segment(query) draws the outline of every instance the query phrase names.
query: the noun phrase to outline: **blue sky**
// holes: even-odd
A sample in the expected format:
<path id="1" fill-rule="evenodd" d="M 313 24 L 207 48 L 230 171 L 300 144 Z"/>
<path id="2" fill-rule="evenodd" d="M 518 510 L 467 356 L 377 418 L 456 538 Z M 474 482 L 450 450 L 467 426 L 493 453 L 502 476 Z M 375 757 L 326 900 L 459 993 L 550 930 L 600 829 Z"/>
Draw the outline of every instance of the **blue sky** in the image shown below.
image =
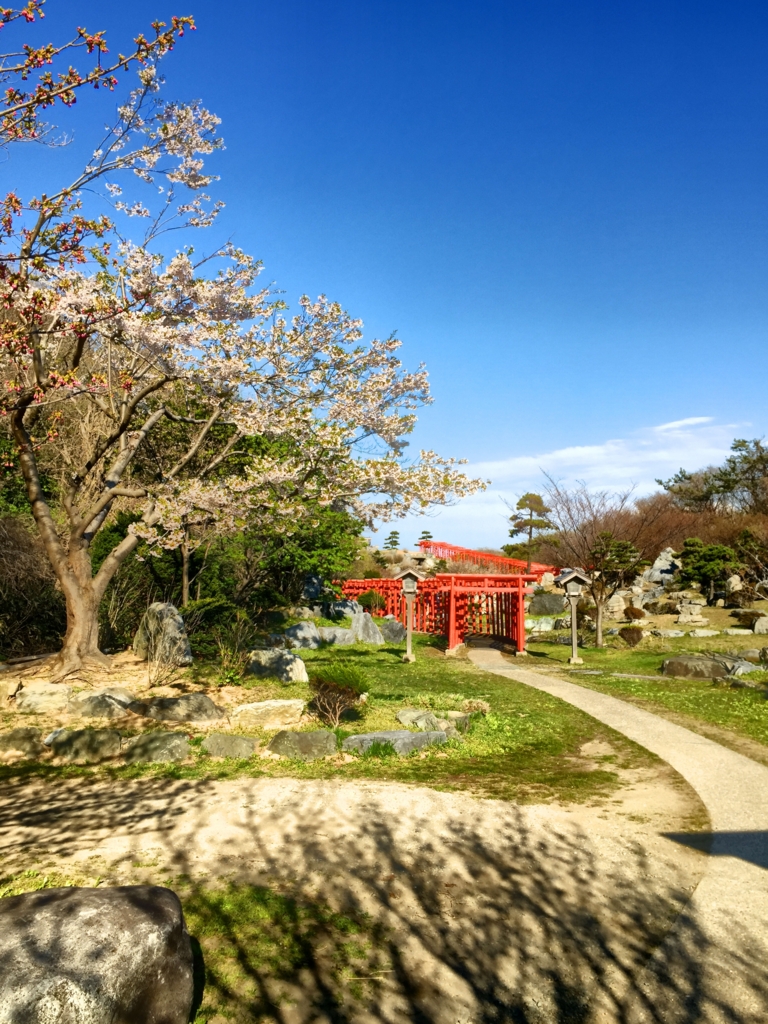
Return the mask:
<path id="1" fill-rule="evenodd" d="M 471 546 L 505 542 L 503 498 L 541 484 L 541 467 L 563 480 L 585 479 L 595 486 L 652 488 L 654 478 L 723 458 L 732 437 L 764 435 L 768 252 L 766 184 L 768 165 L 768 7 L 752 2 L 465 2 L 408 0 L 224 4 L 187 0 L 182 6 L 138 0 L 130 4 L 49 0 L 46 32 L 54 37 L 74 23 L 107 30 L 116 51 L 156 16 L 193 13 L 199 25 L 164 65 L 171 95 L 202 100 L 222 117 L 227 149 L 214 160 L 226 209 L 211 236 L 211 245 L 228 237 L 260 258 L 291 302 L 301 293 L 327 293 L 363 319 L 371 336 L 398 331 L 408 365 L 427 361 L 436 401 L 421 417 L 412 445 L 470 459 L 471 469 L 494 481 L 486 494 L 447 510 L 426 524 L 437 537 Z M 30 150 L 10 157 L 1 172 L 11 181 L 22 171 L 31 188 L 69 159 L 74 149 L 53 156 Z M 113 101 L 89 96 L 72 117 L 77 139 L 86 137 Z M 414 539 L 424 524 L 413 520 L 400 527 L 404 540 Z"/>

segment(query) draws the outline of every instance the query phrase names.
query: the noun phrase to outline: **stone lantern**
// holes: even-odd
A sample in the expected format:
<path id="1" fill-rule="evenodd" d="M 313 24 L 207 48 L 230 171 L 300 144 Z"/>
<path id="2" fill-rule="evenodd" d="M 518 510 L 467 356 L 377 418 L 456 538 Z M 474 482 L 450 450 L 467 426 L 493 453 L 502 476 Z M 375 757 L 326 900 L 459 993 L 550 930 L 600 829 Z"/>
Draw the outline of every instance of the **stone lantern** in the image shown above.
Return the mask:
<path id="1" fill-rule="evenodd" d="M 584 589 L 591 581 L 589 576 L 579 569 L 566 569 L 554 580 L 558 586 L 565 589 L 571 608 L 571 628 L 572 654 L 569 660 L 569 664 L 583 664 L 583 660 L 578 655 L 577 640 L 577 605 Z"/>
<path id="2" fill-rule="evenodd" d="M 393 578 L 401 581 L 402 591 L 406 601 L 406 614 L 407 648 L 402 660 L 407 663 L 415 662 L 415 657 L 412 652 L 413 603 L 418 591 L 418 583 L 424 579 L 423 575 L 413 570 L 408 569 L 398 574 Z"/>

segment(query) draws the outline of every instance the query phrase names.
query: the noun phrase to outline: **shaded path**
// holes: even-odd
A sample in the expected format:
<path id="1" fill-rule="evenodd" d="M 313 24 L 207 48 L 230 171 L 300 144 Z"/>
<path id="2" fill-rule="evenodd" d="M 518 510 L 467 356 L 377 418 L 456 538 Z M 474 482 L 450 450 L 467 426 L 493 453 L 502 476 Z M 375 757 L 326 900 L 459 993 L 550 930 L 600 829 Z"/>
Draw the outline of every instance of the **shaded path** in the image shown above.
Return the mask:
<path id="1" fill-rule="evenodd" d="M 672 1022 L 693 1021 L 768 1021 L 768 1004 L 762 980 L 755 977 L 755 962 L 768 962 L 768 768 L 691 731 L 618 699 L 545 674 L 512 666 L 495 650 L 483 649 L 470 652 L 470 660 L 480 668 L 542 690 L 573 705 L 664 759 L 696 790 L 708 810 L 712 826 L 712 843 L 707 870 L 686 908 L 655 957 L 642 984 L 657 1012 L 652 1017 L 638 1007 L 633 1018 L 638 1021 L 657 1019 Z M 702 971 L 696 987 L 703 986 L 704 992 L 690 991 L 684 1000 L 680 977 L 673 986 L 663 983 L 665 975 L 674 971 L 690 925 L 695 925 L 705 939 L 698 953 Z M 690 843 L 695 837 L 669 835 L 670 842 Z M 740 938 L 734 943 L 734 926 Z"/>

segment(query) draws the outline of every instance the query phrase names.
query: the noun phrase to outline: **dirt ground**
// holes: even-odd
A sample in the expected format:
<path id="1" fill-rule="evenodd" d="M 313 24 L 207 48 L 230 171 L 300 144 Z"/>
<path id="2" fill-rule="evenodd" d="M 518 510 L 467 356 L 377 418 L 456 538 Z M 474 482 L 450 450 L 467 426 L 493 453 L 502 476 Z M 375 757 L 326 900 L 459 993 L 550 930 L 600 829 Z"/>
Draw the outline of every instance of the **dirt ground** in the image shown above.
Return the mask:
<path id="1" fill-rule="evenodd" d="M 396 784 L 261 778 L 216 782 L 141 781 L 110 783 L 81 780 L 52 784 L 8 783 L 0 797 L 0 828 L 4 875 L 23 869 L 62 870 L 104 885 L 143 881 L 165 883 L 183 874 L 200 886 L 216 885 L 223 879 L 280 887 L 308 899 L 324 899 L 337 909 L 363 911 L 383 930 L 389 966 L 378 978 L 375 995 L 344 1019 L 359 1021 L 427 1021 L 444 1024 L 492 1021 L 614 1023 L 624 1020 L 622 1006 L 635 995 L 635 977 L 694 890 L 705 868 L 705 854 L 665 838 L 665 834 L 707 828 L 706 816 L 695 795 L 671 769 L 660 765 L 624 771 L 623 787 L 607 801 L 589 806 L 523 806 Z M 337 1019 L 318 1013 L 318 978 L 306 971 L 281 982 L 279 1020 L 291 1024 Z M 581 753 L 594 759 L 612 752 L 604 741 L 592 741 Z"/>

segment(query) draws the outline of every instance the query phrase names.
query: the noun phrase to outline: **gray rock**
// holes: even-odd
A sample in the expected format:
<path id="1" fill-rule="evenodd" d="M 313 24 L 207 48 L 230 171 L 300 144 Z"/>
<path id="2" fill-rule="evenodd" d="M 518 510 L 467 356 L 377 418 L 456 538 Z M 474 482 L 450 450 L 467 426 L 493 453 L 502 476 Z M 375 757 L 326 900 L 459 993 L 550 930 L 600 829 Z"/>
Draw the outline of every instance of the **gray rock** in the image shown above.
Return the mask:
<path id="1" fill-rule="evenodd" d="M 743 583 L 739 575 L 735 574 L 730 577 L 726 580 L 725 587 L 726 594 L 730 595 L 731 594 L 743 590 Z"/>
<path id="2" fill-rule="evenodd" d="M 355 638 L 351 629 L 347 629 L 340 627 L 318 627 L 318 632 L 322 640 L 327 643 L 331 643 L 340 646 L 354 644 Z"/>
<path id="3" fill-rule="evenodd" d="M 343 751 L 364 751 L 370 748 L 374 743 L 385 744 L 390 744 L 399 756 L 403 756 L 432 744 L 443 744 L 447 738 L 445 732 L 441 731 L 420 732 L 416 733 L 406 730 L 395 730 L 393 731 L 383 731 L 356 735 L 348 737 L 343 741 L 342 747 Z"/>
<path id="4" fill-rule="evenodd" d="M 351 631 L 356 641 L 376 645 L 382 645 L 384 642 L 384 637 L 376 624 L 368 613 L 364 612 L 356 612 L 352 617 Z"/>
<path id="5" fill-rule="evenodd" d="M 124 758 L 127 763 L 158 762 L 172 762 L 184 760 L 190 754 L 190 745 L 185 735 L 181 733 L 169 732 L 154 732 L 140 735 L 130 742 L 124 750 Z"/>
<path id="6" fill-rule="evenodd" d="M 556 616 L 563 612 L 566 606 L 566 599 L 563 595 L 559 595 L 554 593 L 538 592 L 532 598 L 528 611 L 531 616 Z"/>
<path id="7" fill-rule="evenodd" d="M 330 590 L 321 578 L 315 575 L 308 575 L 305 580 L 302 595 L 303 600 L 310 603 L 322 600 Z"/>
<path id="8" fill-rule="evenodd" d="M 763 635 L 768 634 L 768 616 L 763 616 L 755 621 L 753 627 L 753 633 Z"/>
<path id="9" fill-rule="evenodd" d="M 283 633 L 270 633 L 268 636 L 268 640 L 271 648 L 284 649 L 287 647 L 287 639 Z"/>
<path id="10" fill-rule="evenodd" d="M 451 721 L 441 718 L 437 718 L 437 724 L 438 730 L 443 731 L 448 739 L 462 740 L 462 737 L 455 725 Z"/>
<path id="11" fill-rule="evenodd" d="M 37 757 L 46 752 L 46 748 L 42 741 L 40 729 L 20 727 L 0 735 L 0 752 L 21 754 L 29 758 Z"/>
<path id="12" fill-rule="evenodd" d="M 307 702 L 300 699 L 275 699 L 239 705 L 232 712 L 232 718 L 240 726 L 255 728 L 266 730 L 282 729 L 299 723 Z"/>
<path id="13" fill-rule="evenodd" d="M 15 695 L 16 705 L 20 710 L 38 713 L 53 713 L 65 711 L 71 695 L 72 687 L 61 683 L 29 682 Z"/>
<path id="14" fill-rule="evenodd" d="M 84 729 L 80 730 L 58 729 L 50 738 L 50 746 L 55 756 L 60 757 L 69 762 L 97 763 L 115 757 L 121 752 L 121 734 L 114 730 Z"/>
<path id="15" fill-rule="evenodd" d="M 650 583 L 667 583 L 672 580 L 674 575 L 681 567 L 681 563 L 674 558 L 674 548 L 668 547 L 661 552 L 654 562 L 652 566 L 645 570 L 640 577 L 643 581 Z"/>
<path id="16" fill-rule="evenodd" d="M 381 622 L 378 627 L 384 640 L 388 643 L 399 643 L 404 641 L 407 635 L 407 631 L 405 626 L 393 619 L 388 619 Z"/>
<path id="17" fill-rule="evenodd" d="M 471 724 L 471 718 L 470 714 L 458 711 L 437 711 L 435 713 L 439 719 L 446 719 L 452 723 L 459 731 L 467 732 Z"/>
<path id="18" fill-rule="evenodd" d="M 430 711 L 422 709 L 403 709 L 397 713 L 396 717 L 399 722 L 404 725 L 413 727 L 423 732 L 432 731 L 437 731 L 439 727 L 436 715 Z"/>
<path id="19" fill-rule="evenodd" d="M 0 899 L 0 1024 L 150 1024 L 188 1024 L 193 1002 L 193 955 L 179 899 L 171 890 L 152 885 L 90 888 L 70 887 L 44 890 Z"/>
<path id="20" fill-rule="evenodd" d="M 751 635 L 753 631 L 751 629 L 739 628 L 727 628 L 722 631 L 723 635 L 727 635 L 734 636 L 738 635 L 740 636 Z"/>
<path id="21" fill-rule="evenodd" d="M 0 703 L 4 704 L 5 702 L 14 698 L 16 694 L 21 688 L 22 684 L 19 680 L 4 679 L 6 680 L 0 680 Z"/>
<path id="22" fill-rule="evenodd" d="M 340 601 L 330 602 L 328 606 L 328 618 L 334 618 L 351 617 L 359 613 L 363 612 L 363 607 L 356 601 L 345 599 Z"/>
<path id="23" fill-rule="evenodd" d="M 727 677 L 737 677 L 747 672 L 754 671 L 754 665 L 741 659 L 719 654 L 709 656 L 689 655 L 681 655 L 663 661 L 662 671 L 665 676 L 672 676 L 682 678 L 705 679 L 721 679 Z"/>
<path id="24" fill-rule="evenodd" d="M 655 629 L 651 630 L 651 635 L 652 635 L 664 638 L 675 638 L 682 637 L 686 635 L 683 630 L 667 629 Z"/>
<path id="25" fill-rule="evenodd" d="M 272 738 L 268 748 L 272 752 L 288 758 L 304 761 L 310 761 L 335 754 L 337 749 L 336 734 L 328 730 L 317 730 L 309 732 L 296 732 L 281 730 Z"/>
<path id="26" fill-rule="evenodd" d="M 606 619 L 613 619 L 611 620 L 623 619 L 625 615 L 626 607 L 623 597 L 618 594 L 614 594 L 605 604 L 604 612 Z"/>
<path id="27" fill-rule="evenodd" d="M 305 664 L 299 656 L 285 650 L 268 649 L 270 650 L 255 650 L 250 653 L 248 671 L 252 675 L 259 677 L 272 677 L 284 682 L 308 682 L 308 676 Z"/>
<path id="28" fill-rule="evenodd" d="M 292 617 L 304 619 L 312 619 L 319 617 L 320 613 L 309 607 L 305 606 L 298 606 L 290 609 L 290 613 Z"/>
<path id="29" fill-rule="evenodd" d="M 747 661 L 754 665 L 758 665 L 761 660 L 761 652 L 757 649 L 747 649 L 736 652 L 732 652 L 731 656 Z"/>
<path id="30" fill-rule="evenodd" d="M 225 714 L 206 694 L 198 692 L 183 695 L 178 697 L 161 697 L 151 698 L 145 701 L 133 701 L 126 706 L 126 710 L 140 716 L 160 721 L 175 721 L 179 722 L 198 721 L 212 721 L 220 719 Z"/>
<path id="31" fill-rule="evenodd" d="M 720 634 L 720 630 L 704 629 L 694 629 L 689 632 L 688 636 L 700 638 L 715 636 Z"/>
<path id="32" fill-rule="evenodd" d="M 291 627 L 284 632 L 289 646 L 293 648 L 315 649 L 321 646 L 321 638 L 315 622 L 303 621 Z"/>
<path id="33" fill-rule="evenodd" d="M 571 620 L 570 616 L 555 619 L 554 624 L 554 629 L 557 630 L 566 629 L 570 629 L 571 625 Z"/>
<path id="34" fill-rule="evenodd" d="M 251 757 L 259 745 L 259 741 L 252 737 L 221 733 L 210 733 L 203 742 L 202 747 L 209 755 L 216 757 L 224 757 L 238 759 L 247 759 Z"/>
<path id="35" fill-rule="evenodd" d="M 156 602 L 150 605 L 142 619 L 135 637 L 133 647 L 134 654 L 141 660 L 176 666 L 187 666 L 192 664 L 192 653 L 182 617 L 175 606 L 166 602 Z"/>
<path id="36" fill-rule="evenodd" d="M 109 690 L 104 690 L 94 693 L 87 694 L 83 693 L 76 695 L 70 702 L 67 709 L 70 713 L 86 717 L 113 718 L 121 717 L 126 714 L 128 705 L 136 700 L 134 696 L 121 688 L 113 688 Z"/>
<path id="37" fill-rule="evenodd" d="M 555 627 L 555 620 L 552 618 L 543 618 L 539 619 L 527 618 L 525 620 L 525 629 L 532 633 L 551 632 Z"/>

